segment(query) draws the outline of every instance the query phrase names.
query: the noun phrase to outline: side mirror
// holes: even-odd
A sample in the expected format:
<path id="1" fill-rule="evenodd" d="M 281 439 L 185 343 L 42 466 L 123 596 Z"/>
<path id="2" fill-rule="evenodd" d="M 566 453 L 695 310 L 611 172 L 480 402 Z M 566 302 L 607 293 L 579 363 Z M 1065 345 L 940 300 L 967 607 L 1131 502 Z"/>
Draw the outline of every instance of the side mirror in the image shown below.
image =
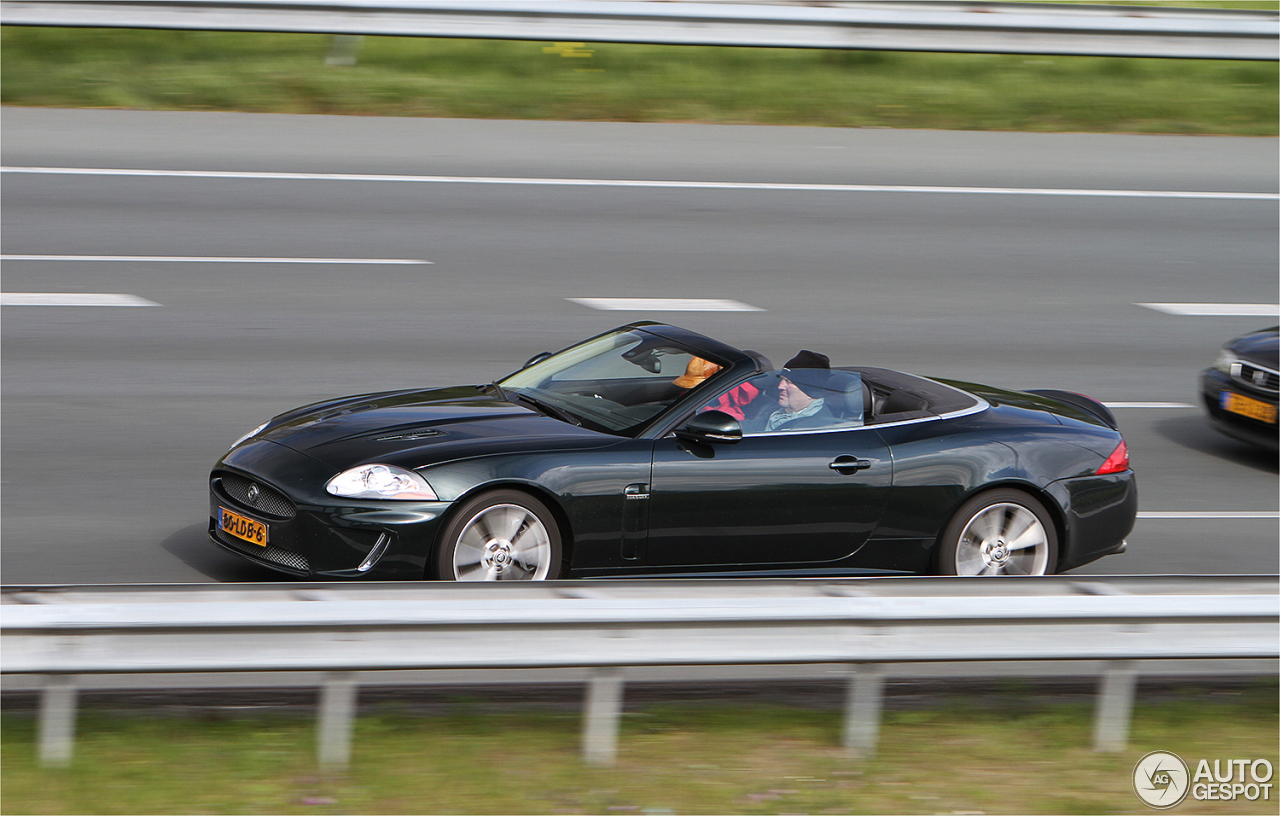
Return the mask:
<path id="1" fill-rule="evenodd" d="M 525 362 L 521 368 L 523 370 L 552 356 L 552 353 L 544 351 L 535 355 Z"/>
<path id="2" fill-rule="evenodd" d="M 675 430 L 675 435 L 681 439 L 703 443 L 735 443 L 742 439 L 742 426 L 736 418 L 722 411 L 713 410 L 695 415 L 683 426 Z"/>

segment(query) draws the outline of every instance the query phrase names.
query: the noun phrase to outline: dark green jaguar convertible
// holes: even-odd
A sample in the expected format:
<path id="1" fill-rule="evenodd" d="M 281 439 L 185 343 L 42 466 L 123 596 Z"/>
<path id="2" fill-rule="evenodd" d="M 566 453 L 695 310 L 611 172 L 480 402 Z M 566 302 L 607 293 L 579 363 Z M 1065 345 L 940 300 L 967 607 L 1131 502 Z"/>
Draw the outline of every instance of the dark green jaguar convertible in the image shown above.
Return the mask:
<path id="1" fill-rule="evenodd" d="M 558 352 L 536 356 L 519 371 L 494 383 L 369 394 L 326 401 L 281 414 L 240 439 L 216 464 L 210 476 L 210 537 L 214 544 L 262 565 L 293 575 L 383 579 L 518 580 L 654 575 L 841 576 L 875 574 L 1041 575 L 1067 570 L 1123 550 L 1137 512 L 1136 484 L 1124 441 L 1109 410 L 1091 398 L 1060 391 L 1012 391 L 861 366 L 833 367 L 821 353 L 805 351 L 779 369 L 763 357 L 673 326 L 644 322 L 624 326 Z"/>

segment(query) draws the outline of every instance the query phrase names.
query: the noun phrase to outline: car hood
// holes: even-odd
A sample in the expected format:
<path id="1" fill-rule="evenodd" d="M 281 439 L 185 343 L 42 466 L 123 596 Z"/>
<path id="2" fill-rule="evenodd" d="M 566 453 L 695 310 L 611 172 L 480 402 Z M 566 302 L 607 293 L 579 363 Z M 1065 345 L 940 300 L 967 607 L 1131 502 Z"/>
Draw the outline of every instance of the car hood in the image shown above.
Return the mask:
<path id="1" fill-rule="evenodd" d="M 1241 359 L 1249 363 L 1273 370 L 1280 368 L 1280 326 L 1241 336 L 1231 341 L 1226 347 Z"/>
<path id="2" fill-rule="evenodd" d="M 511 452 L 600 447 L 616 443 L 618 438 L 577 427 L 497 398 L 491 389 L 480 385 L 448 388 L 378 393 L 344 398 L 310 405 L 276 417 L 256 438 L 283 445 L 340 470 L 372 461 L 414 468 L 467 457 Z"/>

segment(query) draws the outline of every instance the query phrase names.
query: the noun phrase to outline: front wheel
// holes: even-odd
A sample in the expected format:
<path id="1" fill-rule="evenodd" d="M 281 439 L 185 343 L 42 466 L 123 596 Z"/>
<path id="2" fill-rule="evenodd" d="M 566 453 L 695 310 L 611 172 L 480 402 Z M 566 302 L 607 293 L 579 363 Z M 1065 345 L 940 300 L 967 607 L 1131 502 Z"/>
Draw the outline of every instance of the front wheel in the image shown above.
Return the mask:
<path id="1" fill-rule="evenodd" d="M 1015 489 L 999 489 L 978 495 L 961 506 L 944 531 L 937 552 L 937 569 L 940 574 L 969 576 L 1046 575 L 1056 568 L 1058 551 L 1057 531 L 1044 506 L 1028 494 Z"/>
<path id="2" fill-rule="evenodd" d="M 551 514 L 541 502 L 522 492 L 508 490 L 485 493 L 469 501 L 456 513 L 443 532 L 436 559 L 436 576 L 443 580 L 470 581 L 522 580 L 549 580 L 559 577 L 562 549 L 559 532 Z"/>

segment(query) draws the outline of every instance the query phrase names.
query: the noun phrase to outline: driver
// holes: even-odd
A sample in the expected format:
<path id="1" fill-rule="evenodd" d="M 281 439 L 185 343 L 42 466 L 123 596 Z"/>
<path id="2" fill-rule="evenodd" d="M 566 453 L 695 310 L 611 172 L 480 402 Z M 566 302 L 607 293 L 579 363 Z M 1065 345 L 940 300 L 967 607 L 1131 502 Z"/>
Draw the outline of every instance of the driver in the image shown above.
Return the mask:
<path id="1" fill-rule="evenodd" d="M 767 432 L 822 428 L 832 426 L 837 420 L 821 396 L 830 379 L 829 358 L 825 355 L 807 350 L 803 350 L 785 364 L 780 374 L 778 403 L 779 408 L 767 417 L 763 430 Z"/>

